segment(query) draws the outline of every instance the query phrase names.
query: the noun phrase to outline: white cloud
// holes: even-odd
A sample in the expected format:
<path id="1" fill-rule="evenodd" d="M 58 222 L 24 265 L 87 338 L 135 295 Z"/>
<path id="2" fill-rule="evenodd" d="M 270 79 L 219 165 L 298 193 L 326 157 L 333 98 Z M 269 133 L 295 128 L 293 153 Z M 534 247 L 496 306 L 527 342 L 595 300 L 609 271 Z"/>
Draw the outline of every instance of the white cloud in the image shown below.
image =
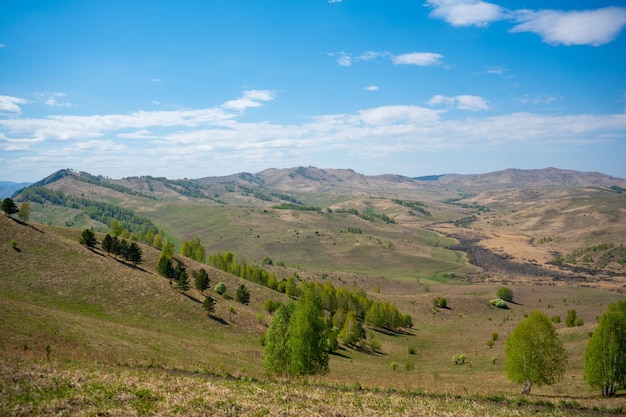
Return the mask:
<path id="1" fill-rule="evenodd" d="M 524 104 L 550 104 L 557 100 L 558 100 L 559 97 L 553 96 L 536 96 L 532 97 L 529 95 L 525 95 L 518 101 Z"/>
<path id="2" fill-rule="evenodd" d="M 379 90 L 379 87 L 375 85 L 371 85 L 364 88 L 364 90 L 374 92 Z"/>
<path id="3" fill-rule="evenodd" d="M 619 33 L 626 24 L 626 8 L 614 7 L 606 7 L 601 9 L 582 11 L 564 11 L 546 10 L 538 11 L 520 10 L 515 13 L 516 21 L 520 23 L 509 31 L 513 33 L 531 32 L 540 36 L 544 42 L 554 45 L 584 45 L 599 46 L 611 42 Z"/>
<path id="4" fill-rule="evenodd" d="M 16 115 L 21 114 L 21 109 L 19 104 L 26 104 L 30 101 L 16 97 L 0 95 L 0 114 L 12 114 Z"/>
<path id="5" fill-rule="evenodd" d="M 262 106 L 262 102 L 267 101 L 273 100 L 274 96 L 274 92 L 267 90 L 248 90 L 250 91 L 245 91 L 242 97 L 238 99 L 228 101 L 222 104 L 222 108 L 239 111 L 243 111 L 249 108 L 254 108 Z"/>
<path id="6" fill-rule="evenodd" d="M 158 83 L 163 82 L 163 79 L 159 78 L 153 78 L 155 79 L 151 79 L 151 82 Z"/>
<path id="7" fill-rule="evenodd" d="M 462 110 L 476 111 L 487 110 L 489 109 L 488 102 L 482 97 L 470 95 L 459 95 L 452 97 L 441 95 L 435 95 L 426 103 L 432 106 L 437 106 L 442 105 L 449 108 L 456 108 Z"/>
<path id="8" fill-rule="evenodd" d="M 492 22 L 505 19 L 506 10 L 495 4 L 477 0 L 427 0 L 425 5 L 433 8 L 431 16 L 442 19 L 453 26 L 459 27 L 462 26 L 485 26 Z"/>
<path id="9" fill-rule="evenodd" d="M 414 52 L 405 54 L 393 56 L 391 58 L 392 62 L 397 65 L 407 65 L 428 66 L 432 66 L 441 64 L 442 55 L 436 53 L 424 52 Z"/>

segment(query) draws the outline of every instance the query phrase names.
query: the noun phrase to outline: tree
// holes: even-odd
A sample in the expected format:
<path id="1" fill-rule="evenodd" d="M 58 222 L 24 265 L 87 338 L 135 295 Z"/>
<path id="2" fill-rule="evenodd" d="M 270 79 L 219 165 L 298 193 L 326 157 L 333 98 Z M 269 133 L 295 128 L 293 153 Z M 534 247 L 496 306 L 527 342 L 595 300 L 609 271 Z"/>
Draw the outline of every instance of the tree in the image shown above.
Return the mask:
<path id="1" fill-rule="evenodd" d="M 174 276 L 174 270 L 172 260 L 165 256 L 160 256 L 158 262 L 156 269 L 159 274 L 167 278 L 172 279 Z"/>
<path id="2" fill-rule="evenodd" d="M 108 233 L 103 240 L 102 243 L 102 247 L 107 253 L 111 253 L 112 251 L 113 240 L 111 236 Z"/>
<path id="3" fill-rule="evenodd" d="M 564 374 L 567 363 L 567 354 L 554 328 L 547 315 L 539 311 L 533 311 L 528 318 L 519 323 L 506 341 L 505 351 L 507 356 L 505 366 L 507 377 L 514 382 L 522 384 L 522 393 L 529 394 L 533 384 L 540 386 L 545 385 L 550 385 L 561 380 Z"/>
<path id="4" fill-rule="evenodd" d="M 575 309 L 572 309 L 567 311 L 566 320 L 565 319 L 566 327 L 583 326 L 584 322 L 582 318 L 578 317 Z"/>
<path id="5" fill-rule="evenodd" d="M 205 269 L 201 268 L 200 270 L 192 272 L 195 280 L 195 288 L 203 293 L 209 286 L 210 284 L 210 279 Z"/>
<path id="6" fill-rule="evenodd" d="M 342 330 L 337 337 L 346 345 L 354 345 L 360 341 L 363 337 L 365 332 L 362 325 L 356 318 L 356 316 L 353 310 L 349 310 L 345 318 Z"/>
<path id="7" fill-rule="evenodd" d="M 86 245 L 85 246 L 90 249 L 93 249 L 98 242 L 97 241 L 93 229 L 84 229 L 81 234 L 81 236 L 79 240 L 80 244 Z"/>
<path id="8" fill-rule="evenodd" d="M 206 295 L 203 303 L 203 307 L 209 316 L 213 315 L 212 314 L 215 310 L 215 306 L 216 302 L 215 301 L 210 295 Z"/>
<path id="9" fill-rule="evenodd" d="M 218 282 L 218 283 L 215 288 L 215 293 L 216 291 L 219 295 L 223 295 L 226 291 L 227 290 L 226 286 L 224 282 Z"/>
<path id="10" fill-rule="evenodd" d="M 497 297 L 503 300 L 511 302 L 513 301 L 513 292 L 510 288 L 506 287 L 502 286 L 504 287 L 500 287 L 497 291 Z"/>
<path id="11" fill-rule="evenodd" d="M 128 256 L 128 260 L 135 266 L 142 263 L 143 261 L 143 253 L 141 249 L 137 243 L 132 241 L 128 248 L 127 254 Z"/>
<path id="12" fill-rule="evenodd" d="M 181 246 L 180 254 L 200 262 L 204 262 L 206 257 L 204 248 L 201 244 L 199 236 L 189 241 L 184 241 Z"/>
<path id="13" fill-rule="evenodd" d="M 291 303 L 287 305 L 281 304 L 277 310 L 271 322 L 265 338 L 265 345 L 263 365 L 267 373 L 272 375 L 288 374 L 290 359 L 289 348 L 287 344 L 289 337 L 288 329 L 291 316 L 295 308 L 295 304 Z"/>
<path id="14" fill-rule="evenodd" d="M 235 298 L 237 302 L 239 302 L 243 304 L 248 304 L 250 299 L 250 294 L 246 287 L 242 284 L 237 289 Z"/>
<path id="15" fill-rule="evenodd" d="M 598 326 L 594 332 L 589 343 L 586 348 L 584 358 L 584 374 L 586 382 L 592 387 L 599 388 L 604 396 L 614 396 L 619 385 L 626 386 L 626 300 L 609 304 L 607 311 L 601 316 Z"/>
<path id="16" fill-rule="evenodd" d="M 27 202 L 23 202 L 20 206 L 18 215 L 21 220 L 25 222 L 28 222 L 30 218 L 31 210 L 30 204 Z"/>
<path id="17" fill-rule="evenodd" d="M 185 292 L 190 289 L 189 279 L 187 271 L 184 263 L 178 259 L 175 259 L 176 265 L 174 268 L 174 276 L 176 280 L 176 286 L 179 291 Z"/>
<path id="18" fill-rule="evenodd" d="M 2 209 L 7 217 L 11 217 L 13 214 L 18 213 L 18 209 L 15 203 L 12 199 L 7 197 L 2 202 Z"/>
<path id="19" fill-rule="evenodd" d="M 328 372 L 328 358 L 326 338 L 326 325 L 323 316 L 323 312 L 320 299 L 312 289 L 308 289 L 300 297 L 289 321 L 287 346 L 289 350 L 289 373 L 293 375 L 310 375 Z"/>

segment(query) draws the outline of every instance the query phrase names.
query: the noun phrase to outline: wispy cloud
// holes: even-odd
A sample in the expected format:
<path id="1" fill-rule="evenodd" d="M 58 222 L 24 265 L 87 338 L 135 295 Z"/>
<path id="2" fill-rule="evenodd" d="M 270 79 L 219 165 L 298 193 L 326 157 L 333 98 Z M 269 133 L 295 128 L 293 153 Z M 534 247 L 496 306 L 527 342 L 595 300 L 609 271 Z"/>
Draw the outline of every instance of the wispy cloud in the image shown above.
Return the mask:
<path id="1" fill-rule="evenodd" d="M 243 111 L 249 108 L 254 108 L 262 106 L 262 102 L 270 101 L 273 100 L 275 93 L 269 90 L 249 90 L 245 91 L 242 97 L 237 99 L 228 101 L 223 104 L 222 107 L 229 110 Z"/>
<path id="2" fill-rule="evenodd" d="M 566 116 L 517 113 L 486 117 L 477 114 L 466 118 L 454 118 L 451 111 L 455 109 L 474 111 L 487 110 L 490 106 L 483 97 L 469 95 L 433 96 L 427 106 L 395 105 L 366 108 L 349 113 L 325 114 L 304 118 L 298 123 L 289 124 L 244 122 L 241 111 L 274 98 L 274 92 L 263 90 L 247 91 L 239 98 L 211 108 L 80 116 L 50 116 L 43 118 L 24 118 L 14 115 L 0 120 L 0 153 L 5 160 L 10 152 L 12 170 L 22 170 L 20 175 L 31 177 L 35 165 L 41 178 L 56 168 L 69 166 L 105 174 L 134 175 L 145 172 L 153 175 L 192 176 L 195 171 L 190 168 L 210 164 L 217 170 L 236 172 L 261 166 L 292 166 L 294 160 L 305 164 L 321 153 L 331 151 L 343 158 L 357 156 L 371 160 L 407 155 L 412 152 L 474 149 L 478 146 L 506 146 L 510 144 L 570 146 L 612 140 L 616 135 L 626 135 L 626 114 L 578 114 Z"/>
<path id="3" fill-rule="evenodd" d="M 523 97 L 519 99 L 519 102 L 523 104 L 551 104 L 559 99 L 559 97 L 555 96 L 541 95 L 543 96 L 536 96 L 524 95 Z"/>
<path id="4" fill-rule="evenodd" d="M 614 40 L 626 24 L 626 8 L 616 7 L 606 7 L 601 9 L 581 11 L 568 11 L 544 10 L 540 11 L 520 10 L 515 13 L 515 21 L 520 24 L 510 29 L 510 33 L 531 32 L 540 36 L 544 42 L 554 45 L 585 45 L 598 46 L 606 44 Z"/>
<path id="5" fill-rule="evenodd" d="M 16 97 L 0 95 L 0 114 L 4 114 L 15 115 L 21 114 L 21 108 L 18 104 L 26 104 L 30 102 L 28 100 Z"/>
<path id="6" fill-rule="evenodd" d="M 49 106 L 58 107 L 72 107 L 71 103 L 64 101 L 60 101 L 58 100 L 66 96 L 66 94 L 61 92 L 48 92 L 44 93 L 36 93 L 35 96 L 37 100 L 41 101 L 45 104 Z"/>
<path id="7" fill-rule="evenodd" d="M 363 61 L 371 61 L 380 58 L 389 59 L 393 64 L 398 65 L 434 66 L 441 65 L 442 63 L 443 55 L 437 53 L 427 52 L 414 52 L 395 55 L 386 51 L 381 52 L 373 51 L 367 51 L 355 57 L 345 52 L 327 54 L 332 57 L 336 57 L 337 63 L 341 66 L 352 66 L 354 62 Z"/>
<path id="8" fill-rule="evenodd" d="M 427 66 L 431 66 L 440 65 L 443 57 L 441 54 L 426 52 L 414 52 L 405 54 L 393 56 L 391 58 L 392 62 L 397 65 L 408 65 Z"/>
<path id="9" fill-rule="evenodd" d="M 431 17 L 439 18 L 454 26 L 458 27 L 467 26 L 486 26 L 490 23 L 496 21 L 501 20 L 505 17 L 506 13 L 505 9 L 495 4 L 478 0 L 427 0 L 425 5 L 432 8 Z"/>
<path id="10" fill-rule="evenodd" d="M 364 88 L 364 90 L 374 92 L 379 90 L 379 87 L 375 85 L 371 85 Z"/>
<path id="11" fill-rule="evenodd" d="M 435 95 L 426 103 L 431 106 L 443 106 L 449 108 L 454 108 L 462 110 L 476 111 L 489 110 L 488 101 L 481 97 L 472 95 L 459 95 L 452 97 L 441 95 Z"/>

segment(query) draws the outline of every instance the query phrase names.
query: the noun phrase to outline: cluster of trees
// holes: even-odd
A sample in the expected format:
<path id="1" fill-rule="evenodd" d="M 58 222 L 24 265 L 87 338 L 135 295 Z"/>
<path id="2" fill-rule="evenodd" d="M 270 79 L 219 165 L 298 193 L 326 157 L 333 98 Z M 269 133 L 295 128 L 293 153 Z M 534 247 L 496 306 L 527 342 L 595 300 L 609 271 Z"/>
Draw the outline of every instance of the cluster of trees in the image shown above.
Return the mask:
<path id="1" fill-rule="evenodd" d="M 124 239 L 120 239 L 116 236 L 112 236 L 108 233 L 102 241 L 102 249 L 106 251 L 107 253 L 112 254 L 116 257 L 120 257 L 125 261 L 130 262 L 135 266 L 136 266 L 144 261 L 142 250 L 136 242 L 132 241 L 130 243 Z"/>
<path id="2" fill-rule="evenodd" d="M 279 306 L 267 332 L 265 340 L 265 348 L 263 364 L 268 374 L 281 375 L 309 375 L 328 372 L 328 356 L 327 335 L 328 329 L 324 320 L 324 315 L 320 298 L 312 291 L 306 291 L 297 302 Z"/>
<path id="3" fill-rule="evenodd" d="M 13 199 L 7 197 L 2 201 L 1 208 L 7 217 L 11 217 L 17 213 L 19 218 L 24 222 L 28 222 L 30 218 L 31 210 L 30 204 L 27 202 L 23 202 L 18 208 L 16 204 Z"/>
<path id="4" fill-rule="evenodd" d="M 355 215 L 365 220 L 373 222 L 377 222 L 377 221 L 389 224 L 396 224 L 396 221 L 387 215 L 383 213 L 382 214 L 376 213 L 370 208 L 364 213 L 359 212 L 357 209 L 351 208 L 345 209 L 336 209 L 334 213 L 347 213 Z"/>
<path id="5" fill-rule="evenodd" d="M 205 262 L 206 254 L 205 249 L 201 243 L 200 239 L 201 238 L 197 237 L 189 241 L 185 241 L 181 244 L 180 254 L 191 259 L 195 260 L 199 262 Z"/>
<path id="6" fill-rule="evenodd" d="M 168 241 L 166 241 L 162 248 L 157 264 L 156 270 L 160 274 L 176 284 L 177 289 L 183 292 L 190 290 L 189 276 L 185 264 L 179 259 L 173 257 L 173 245 Z"/>
<path id="7" fill-rule="evenodd" d="M 426 204 L 422 203 L 423 202 L 416 201 L 397 199 L 392 199 L 392 202 L 397 203 L 395 204 L 401 205 L 410 209 L 418 212 L 425 216 L 430 217 L 431 213 L 427 211 L 424 207 L 426 207 Z"/>
<path id="8" fill-rule="evenodd" d="M 522 384 L 522 393 L 529 394 L 532 386 L 550 385 L 563 379 L 568 360 L 567 353 L 550 320 L 545 314 L 539 311 L 534 311 L 515 328 L 507 340 L 505 349 L 507 357 L 505 365 L 507 377 L 514 382 Z M 619 301 L 610 304 L 604 314 L 600 317 L 598 326 L 593 333 L 584 353 L 584 379 L 592 387 L 600 389 L 604 396 L 614 396 L 620 387 L 626 388 L 626 301 Z"/>

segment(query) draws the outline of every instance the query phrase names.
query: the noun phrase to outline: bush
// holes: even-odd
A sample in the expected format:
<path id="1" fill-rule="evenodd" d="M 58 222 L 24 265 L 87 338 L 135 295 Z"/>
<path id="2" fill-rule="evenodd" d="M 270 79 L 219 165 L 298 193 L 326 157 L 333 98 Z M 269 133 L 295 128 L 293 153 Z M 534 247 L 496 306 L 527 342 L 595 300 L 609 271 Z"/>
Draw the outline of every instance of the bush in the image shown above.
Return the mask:
<path id="1" fill-rule="evenodd" d="M 492 348 L 495 344 L 494 340 L 490 340 L 487 342 L 487 346 L 490 348 Z"/>
<path id="2" fill-rule="evenodd" d="M 447 308 L 447 302 L 446 298 L 442 297 L 438 297 L 433 300 L 433 302 L 434 306 L 440 308 Z"/>
<path id="3" fill-rule="evenodd" d="M 394 372 L 398 367 L 399 365 L 397 362 L 393 361 L 391 364 L 391 367 Z"/>
<path id="4" fill-rule="evenodd" d="M 497 363 L 498 359 L 498 357 L 496 356 L 492 356 L 491 359 L 492 364 L 495 365 Z"/>
<path id="5" fill-rule="evenodd" d="M 561 317 L 558 315 L 551 317 L 551 321 L 556 324 L 562 323 L 561 322 Z"/>
<path id="6" fill-rule="evenodd" d="M 513 301 L 513 291 L 507 287 L 503 286 L 497 290 L 497 297 L 503 300 L 511 302 Z"/>
<path id="7" fill-rule="evenodd" d="M 457 365 L 464 364 L 467 357 L 467 355 L 465 354 L 455 354 L 452 359 L 454 363 L 455 364 Z"/>
<path id="8" fill-rule="evenodd" d="M 223 295 L 226 291 L 227 290 L 226 286 L 224 282 L 220 282 L 216 285 L 215 289 L 215 293 L 216 291 L 219 295 Z"/>
<path id="9" fill-rule="evenodd" d="M 17 244 L 16 240 L 12 239 L 14 240 L 11 240 L 10 244 L 11 244 L 12 249 L 15 249 L 13 250 L 17 249 Z"/>
<path id="10" fill-rule="evenodd" d="M 507 303 L 503 300 L 499 298 L 495 299 L 493 299 L 488 302 L 496 307 L 504 309 L 508 309 L 509 308 Z"/>
<path id="11" fill-rule="evenodd" d="M 572 309 L 567 311 L 567 313 L 565 321 L 566 327 L 573 327 L 575 326 L 575 322 L 577 318 L 576 309 Z"/>
<path id="12" fill-rule="evenodd" d="M 577 317 L 574 322 L 574 326 L 578 327 L 583 325 L 584 323 L 583 319 L 579 317 Z"/>
<path id="13" fill-rule="evenodd" d="M 274 301 L 271 299 L 266 299 L 263 308 L 266 311 L 270 314 L 271 314 L 278 309 L 278 307 L 283 303 L 277 302 L 279 301 Z"/>

